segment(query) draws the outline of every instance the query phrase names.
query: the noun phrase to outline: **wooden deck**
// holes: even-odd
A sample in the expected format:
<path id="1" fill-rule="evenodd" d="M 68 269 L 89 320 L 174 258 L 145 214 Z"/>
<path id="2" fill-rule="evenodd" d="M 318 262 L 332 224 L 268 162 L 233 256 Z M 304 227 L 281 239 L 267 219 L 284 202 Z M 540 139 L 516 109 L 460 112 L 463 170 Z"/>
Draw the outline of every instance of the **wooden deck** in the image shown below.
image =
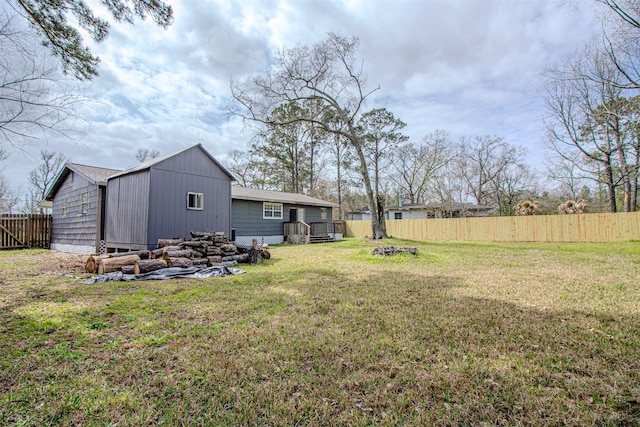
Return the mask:
<path id="1" fill-rule="evenodd" d="M 330 242 L 335 240 L 330 231 L 330 223 L 326 222 L 313 222 L 309 224 L 301 221 L 289 222 L 284 223 L 284 235 L 286 243 L 295 244 L 323 243 Z M 332 223 L 333 228 L 335 231 L 335 223 Z"/>

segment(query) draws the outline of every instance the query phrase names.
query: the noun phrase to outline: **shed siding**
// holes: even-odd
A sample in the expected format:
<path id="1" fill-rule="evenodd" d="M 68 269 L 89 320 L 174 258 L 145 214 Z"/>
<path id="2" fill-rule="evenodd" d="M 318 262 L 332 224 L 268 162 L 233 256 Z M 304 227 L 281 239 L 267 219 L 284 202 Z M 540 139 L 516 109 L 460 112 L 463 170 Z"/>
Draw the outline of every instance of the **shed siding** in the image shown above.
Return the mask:
<path id="1" fill-rule="evenodd" d="M 149 170 L 118 177 L 108 181 L 107 190 L 107 201 L 105 239 L 109 247 L 135 248 L 139 245 L 146 245 L 147 223 L 149 212 Z"/>
<path id="2" fill-rule="evenodd" d="M 192 149 L 182 152 L 175 156 L 171 157 L 152 167 L 152 169 L 157 169 L 171 171 L 191 175 L 201 176 L 225 180 L 230 182 L 230 177 L 221 169 L 198 147 L 193 147 Z"/>
<path id="3" fill-rule="evenodd" d="M 52 219 L 52 235 L 51 239 L 52 247 L 91 247 L 96 248 L 96 222 L 98 214 L 98 186 L 92 183 L 76 173 L 71 172 L 65 179 L 53 198 Z M 86 192 L 88 201 L 86 213 L 82 214 L 82 197 Z M 67 213 L 63 216 L 63 204 L 66 199 Z"/>
<path id="4" fill-rule="evenodd" d="M 198 158 L 206 160 L 208 167 L 205 171 L 208 175 L 198 175 L 193 173 L 202 167 L 199 160 L 195 161 L 194 170 L 190 173 L 186 173 L 180 170 L 174 171 L 159 167 L 151 169 L 151 179 L 150 206 L 148 236 L 146 243 L 149 247 L 155 246 L 159 238 L 190 237 L 189 231 L 221 231 L 229 234 L 231 230 L 231 181 L 229 177 L 218 169 L 201 151 Z M 187 192 L 203 193 L 203 210 L 193 210 L 187 209 Z M 194 149 L 183 154 L 193 153 Z M 167 162 L 163 162 L 160 166 L 165 166 Z"/>

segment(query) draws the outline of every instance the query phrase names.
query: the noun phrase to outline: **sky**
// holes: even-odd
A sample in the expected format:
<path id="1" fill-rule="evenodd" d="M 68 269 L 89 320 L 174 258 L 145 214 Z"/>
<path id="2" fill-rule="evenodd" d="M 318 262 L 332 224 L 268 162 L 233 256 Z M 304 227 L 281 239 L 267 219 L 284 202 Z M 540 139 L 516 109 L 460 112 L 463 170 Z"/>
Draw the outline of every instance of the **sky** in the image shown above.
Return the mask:
<path id="1" fill-rule="evenodd" d="M 408 125 L 403 132 L 416 142 L 434 130 L 446 130 L 454 140 L 464 136 L 495 135 L 527 149 L 527 163 L 542 171 L 544 98 L 542 72 L 567 59 L 600 34 L 601 23 L 590 0 L 302 0 L 168 0 L 174 9 L 175 21 L 166 31 L 150 22 L 137 20 L 135 25 L 113 24 L 108 38 L 99 45 L 84 38 L 91 51 L 100 57 L 100 76 L 86 86 L 86 99 L 78 108 L 78 134 L 72 139 L 52 137 L 29 143 L 23 150 L 14 150 L 3 172 L 13 186 L 27 187 L 28 173 L 37 166 L 40 148 L 64 153 L 71 162 L 123 170 L 136 164 L 135 154 L 138 148 L 158 149 L 162 155 L 199 143 L 224 164 L 229 164 L 226 155 L 232 150 L 247 150 L 252 134 L 237 117 L 229 117 L 224 111 L 231 102 L 230 79 L 244 80 L 267 69 L 277 49 L 313 44 L 324 39 L 329 31 L 360 38 L 359 57 L 363 63 L 369 87 L 381 87 L 368 101 L 367 109 L 385 107 Z"/>

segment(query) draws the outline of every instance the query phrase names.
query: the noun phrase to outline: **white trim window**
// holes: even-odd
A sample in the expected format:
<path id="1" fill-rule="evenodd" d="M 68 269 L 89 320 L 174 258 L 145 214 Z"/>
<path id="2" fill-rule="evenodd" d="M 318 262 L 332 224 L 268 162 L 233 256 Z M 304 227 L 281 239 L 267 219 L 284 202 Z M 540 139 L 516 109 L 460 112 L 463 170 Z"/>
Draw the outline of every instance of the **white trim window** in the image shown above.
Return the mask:
<path id="1" fill-rule="evenodd" d="M 88 210 L 88 194 L 86 193 L 82 193 L 82 199 L 81 210 L 81 214 L 87 214 Z"/>
<path id="2" fill-rule="evenodd" d="M 263 219 L 283 219 L 283 205 L 280 203 L 263 202 Z"/>
<path id="3" fill-rule="evenodd" d="M 326 220 L 327 218 L 327 208 L 320 208 L 320 219 Z"/>
<path id="4" fill-rule="evenodd" d="M 203 193 L 188 192 L 187 195 L 187 209 L 192 210 L 203 210 Z"/>

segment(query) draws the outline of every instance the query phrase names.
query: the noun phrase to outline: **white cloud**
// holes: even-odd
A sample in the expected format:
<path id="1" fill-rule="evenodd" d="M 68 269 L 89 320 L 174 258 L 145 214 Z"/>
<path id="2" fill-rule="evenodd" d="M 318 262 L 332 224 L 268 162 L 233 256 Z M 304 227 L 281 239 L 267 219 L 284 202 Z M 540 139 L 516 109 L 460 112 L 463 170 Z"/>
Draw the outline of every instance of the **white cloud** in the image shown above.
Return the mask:
<path id="1" fill-rule="evenodd" d="M 48 148 L 65 152 L 75 162 L 124 169 L 134 163 L 136 148 L 146 146 L 166 152 L 201 141 L 216 157 L 223 159 L 228 151 L 245 147 L 251 138 L 238 119 L 226 117 L 223 111 L 230 99 L 229 84 L 231 77 L 242 78 L 264 70 L 277 49 L 321 41 L 329 31 L 360 37 L 360 53 L 372 87 L 380 83 L 381 88 L 372 98 L 371 107 L 386 107 L 408 124 L 407 133 L 417 139 L 436 129 L 445 129 L 453 135 L 497 134 L 511 141 L 534 147 L 540 134 L 539 74 L 546 65 L 575 50 L 598 30 L 589 8 L 560 9 L 556 1 L 426 0 L 300 0 L 175 0 L 175 23 L 165 31 L 147 20 L 131 25 L 115 24 L 107 41 L 90 47 L 101 57 L 100 76 L 92 83 L 90 98 L 83 111 L 88 123 L 82 146 L 75 142 L 52 140 Z M 24 182 L 34 162 L 16 152 L 11 180 Z M 39 146 L 27 149 L 37 155 Z"/>

